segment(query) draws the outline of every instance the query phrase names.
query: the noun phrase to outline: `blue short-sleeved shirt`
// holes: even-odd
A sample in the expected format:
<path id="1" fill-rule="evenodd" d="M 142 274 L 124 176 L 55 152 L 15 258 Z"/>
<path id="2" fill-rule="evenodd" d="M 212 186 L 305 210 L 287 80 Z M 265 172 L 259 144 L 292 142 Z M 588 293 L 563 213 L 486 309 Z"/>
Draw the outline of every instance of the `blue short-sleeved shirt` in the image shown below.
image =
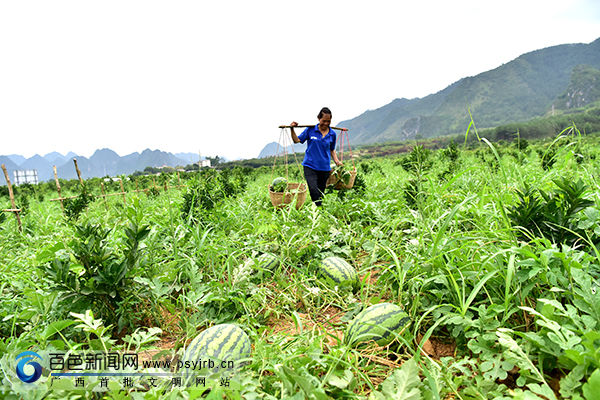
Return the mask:
<path id="1" fill-rule="evenodd" d="M 328 133 L 323 137 L 319 129 L 318 124 L 313 127 L 306 128 L 298 137 L 301 143 L 308 141 L 304 160 L 302 164 L 303 165 L 318 171 L 330 171 L 330 161 L 331 151 L 335 150 L 336 142 L 336 133 L 330 128 Z"/>

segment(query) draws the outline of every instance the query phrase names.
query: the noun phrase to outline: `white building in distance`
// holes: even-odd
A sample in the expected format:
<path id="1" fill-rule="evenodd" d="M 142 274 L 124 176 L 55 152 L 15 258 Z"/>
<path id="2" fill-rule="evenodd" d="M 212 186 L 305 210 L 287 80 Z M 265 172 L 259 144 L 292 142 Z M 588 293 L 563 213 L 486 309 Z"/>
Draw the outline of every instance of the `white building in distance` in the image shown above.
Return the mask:
<path id="1" fill-rule="evenodd" d="M 14 170 L 14 179 L 15 185 L 25 184 L 27 183 L 34 184 L 38 184 L 38 177 L 37 170 L 33 169 L 34 170 Z"/>

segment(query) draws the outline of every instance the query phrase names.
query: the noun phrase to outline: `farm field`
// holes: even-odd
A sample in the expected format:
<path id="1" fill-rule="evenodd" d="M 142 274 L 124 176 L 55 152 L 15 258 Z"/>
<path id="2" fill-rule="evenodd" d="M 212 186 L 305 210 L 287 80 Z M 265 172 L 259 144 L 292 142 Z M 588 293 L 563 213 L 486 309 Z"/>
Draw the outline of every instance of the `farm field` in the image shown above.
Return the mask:
<path id="1" fill-rule="evenodd" d="M 0 213 L 0 397 L 10 399 L 130 398 L 325 399 L 599 399 L 600 387 L 600 185 L 600 142 L 598 134 L 582 135 L 573 127 L 552 140 L 490 143 L 484 139 L 433 151 L 418 146 L 407 154 L 355 161 L 358 174 L 354 189 L 344 191 L 327 190 L 322 209 L 312 206 L 309 198 L 302 208 L 273 209 L 266 189 L 273 179 L 286 173 L 283 168 L 206 170 L 180 177 L 187 188 L 157 189 L 136 194 L 130 181 L 125 203 L 120 196 L 92 201 L 83 195 L 65 205 L 69 217 L 64 217 L 50 183 L 22 190 L 16 199 L 26 203 L 21 234 L 11 213 Z M 143 361 L 171 360 L 172 366 L 183 360 L 193 338 L 212 326 L 232 323 L 241 328 L 251 341 L 251 352 L 236 371 L 207 380 L 205 386 L 173 380 L 175 372 L 158 364 L 141 369 Z M 86 363 L 52 366 L 53 354 L 78 355 L 136 353 L 141 371 L 165 376 L 120 376 L 50 377 L 53 372 L 82 371 Z M 346 329 L 362 310 L 381 303 L 392 303 L 403 309 L 410 321 L 389 333 L 389 345 L 349 340 Z M 338 256 L 356 269 L 359 281 L 353 289 L 334 285 L 320 274 L 323 259 Z M 37 382 L 25 383 L 16 375 L 17 356 L 26 350 L 37 353 L 43 371 Z M 289 165 L 289 181 L 303 181 L 296 165 Z M 64 196 L 81 193 L 77 181 L 65 186 Z M 88 180 L 86 190 L 99 195 L 99 180 Z M 277 260 L 265 267 L 259 257 L 268 252 Z M 11 208 L 7 195 L 1 197 L 0 207 Z M 118 184 L 110 183 L 106 191 L 119 192 Z M 172 175 L 167 182 L 175 186 L 178 178 Z"/>

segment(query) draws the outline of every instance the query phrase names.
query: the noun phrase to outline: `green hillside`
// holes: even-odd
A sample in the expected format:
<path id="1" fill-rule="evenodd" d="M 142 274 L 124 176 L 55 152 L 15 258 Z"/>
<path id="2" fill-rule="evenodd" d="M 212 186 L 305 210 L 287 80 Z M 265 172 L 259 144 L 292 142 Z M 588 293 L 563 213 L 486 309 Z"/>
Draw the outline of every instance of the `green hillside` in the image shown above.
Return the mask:
<path id="1" fill-rule="evenodd" d="M 437 93 L 422 98 L 408 99 L 397 99 L 378 109 L 368 111 L 351 120 L 345 121 L 339 124 L 350 129 L 354 143 L 371 143 L 412 139 L 418 135 L 422 137 L 432 137 L 463 132 L 470 121 L 469 109 L 480 128 L 493 127 L 511 122 L 525 120 L 544 115 L 553 108 L 566 105 L 563 97 L 571 83 L 571 76 L 574 71 L 578 73 L 578 80 L 588 79 L 590 69 L 600 68 L 600 38 L 589 44 L 568 44 L 551 47 L 527 53 L 504 65 L 473 77 L 464 78 Z"/>
<path id="2" fill-rule="evenodd" d="M 565 92 L 560 96 L 554 104 L 556 108 L 563 109 L 571 109 L 585 106 L 600 99 L 600 70 L 586 65 L 578 65 L 573 70 L 570 83 Z"/>

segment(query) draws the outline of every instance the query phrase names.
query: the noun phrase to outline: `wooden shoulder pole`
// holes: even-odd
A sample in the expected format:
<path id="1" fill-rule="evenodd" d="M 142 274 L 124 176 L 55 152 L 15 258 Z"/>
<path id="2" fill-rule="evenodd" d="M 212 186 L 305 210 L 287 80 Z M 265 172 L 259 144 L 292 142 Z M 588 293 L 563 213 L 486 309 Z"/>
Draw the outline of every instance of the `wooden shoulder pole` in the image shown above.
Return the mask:
<path id="1" fill-rule="evenodd" d="M 313 127 L 317 124 L 312 124 L 314 125 L 298 125 L 294 127 L 296 128 L 304 128 Z M 339 127 L 331 127 L 330 125 L 330 129 L 338 130 L 342 131 L 346 131 L 348 130 L 347 128 Z M 291 126 L 287 125 L 280 125 L 279 128 L 282 129 L 287 128 L 291 128 Z"/>
<path id="2" fill-rule="evenodd" d="M 22 210 L 18 209 L 17 208 L 15 202 L 12 186 L 10 180 L 5 164 L 2 164 L 1 167 L 4 173 L 4 174 L 7 184 L 9 192 L 10 201 L 13 208 L 10 212 L 14 212 L 15 215 L 17 220 L 19 232 L 22 232 L 22 226 L 19 212 Z"/>

